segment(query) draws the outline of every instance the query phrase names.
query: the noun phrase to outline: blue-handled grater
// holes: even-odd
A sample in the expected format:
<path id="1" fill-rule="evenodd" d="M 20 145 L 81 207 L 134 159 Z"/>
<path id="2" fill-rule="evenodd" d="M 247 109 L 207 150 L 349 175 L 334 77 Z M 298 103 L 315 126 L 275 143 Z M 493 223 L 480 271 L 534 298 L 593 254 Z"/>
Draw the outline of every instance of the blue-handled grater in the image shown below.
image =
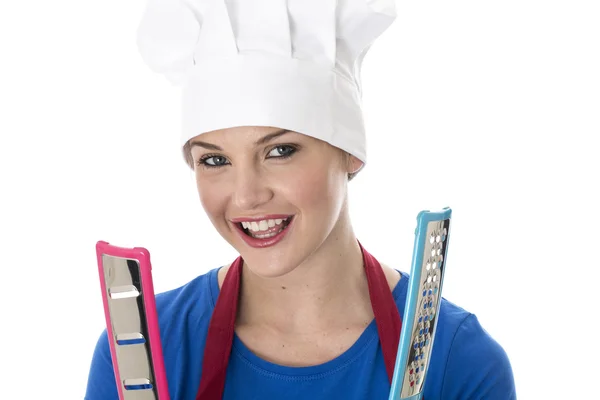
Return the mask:
<path id="1" fill-rule="evenodd" d="M 430 363 L 442 297 L 441 297 L 445 268 L 450 228 L 451 209 L 447 207 L 441 211 L 435 212 L 425 210 L 418 213 L 411 271 L 397 356 L 391 388 L 389 400 L 407 399 L 414 400 L 421 400 L 423 396 L 424 385 Z"/>

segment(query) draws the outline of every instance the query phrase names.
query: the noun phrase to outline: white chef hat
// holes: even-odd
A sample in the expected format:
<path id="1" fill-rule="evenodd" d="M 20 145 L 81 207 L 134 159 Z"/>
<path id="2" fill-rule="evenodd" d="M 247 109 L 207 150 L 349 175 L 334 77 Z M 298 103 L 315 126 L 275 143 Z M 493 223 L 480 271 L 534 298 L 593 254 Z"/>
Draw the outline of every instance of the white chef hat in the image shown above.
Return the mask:
<path id="1" fill-rule="evenodd" d="M 372 43 L 389 27 L 396 17 L 395 0 L 149 0 L 138 30 L 138 46 L 143 59 L 153 71 L 163 74 L 174 84 L 182 87 L 182 146 L 190 139 L 205 132 L 236 126 L 271 126 L 294 131 L 322 140 L 349 153 L 366 163 L 366 140 L 361 104 L 361 63 Z"/>

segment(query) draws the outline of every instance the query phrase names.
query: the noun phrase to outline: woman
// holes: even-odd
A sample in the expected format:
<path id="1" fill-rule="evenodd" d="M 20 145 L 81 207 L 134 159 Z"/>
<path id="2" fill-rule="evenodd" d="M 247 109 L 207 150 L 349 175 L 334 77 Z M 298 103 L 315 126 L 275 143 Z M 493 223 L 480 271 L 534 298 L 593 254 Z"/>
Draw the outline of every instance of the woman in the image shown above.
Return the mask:
<path id="1" fill-rule="evenodd" d="M 177 289 L 156 296 L 166 370 L 172 400 L 210 399 L 387 399 L 408 283 L 407 275 L 378 262 L 357 240 L 349 218 L 347 184 L 366 163 L 365 141 L 360 104 L 360 63 L 371 44 L 394 20 L 393 1 L 270 1 L 256 0 L 187 2 L 172 0 L 151 0 L 140 25 L 138 45 L 147 64 L 184 88 L 182 153 L 195 174 L 201 203 L 217 232 L 241 254 L 232 264 L 212 270 Z M 512 371 L 504 350 L 481 328 L 475 316 L 446 301 L 442 302 L 431 364 L 424 391 L 425 399 L 515 399 Z M 94 352 L 86 400 L 118 400 L 106 332 L 102 333 Z"/>

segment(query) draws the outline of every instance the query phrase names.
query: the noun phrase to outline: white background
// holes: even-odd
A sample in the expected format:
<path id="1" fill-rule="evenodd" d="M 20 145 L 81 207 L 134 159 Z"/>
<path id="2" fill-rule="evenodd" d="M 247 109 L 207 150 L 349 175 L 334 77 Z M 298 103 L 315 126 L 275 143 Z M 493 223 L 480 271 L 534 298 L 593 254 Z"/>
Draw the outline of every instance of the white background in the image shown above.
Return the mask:
<path id="1" fill-rule="evenodd" d="M 597 395 L 598 340 L 591 325 L 597 325 L 600 255 L 599 176 L 600 90 L 600 13 L 597 1 L 428 1 L 398 2 L 398 20 L 372 47 L 363 68 L 365 118 L 367 122 L 369 164 L 350 185 L 350 202 L 354 228 L 365 247 L 379 259 L 407 272 L 410 265 L 416 214 L 422 209 L 452 206 L 453 218 L 444 293 L 447 299 L 476 314 L 488 332 L 502 344 L 511 358 L 519 399 L 592 398 Z M 125 247 L 144 246 L 152 253 L 156 292 L 174 288 L 215 267 L 232 261 L 236 255 L 212 228 L 199 203 L 193 180 L 179 153 L 179 93 L 162 77 L 149 72 L 136 51 L 134 34 L 145 2 L 140 0 L 0 2 L 0 215 L 1 399 L 82 399 L 92 352 L 104 324 L 94 245 L 100 239 Z"/>

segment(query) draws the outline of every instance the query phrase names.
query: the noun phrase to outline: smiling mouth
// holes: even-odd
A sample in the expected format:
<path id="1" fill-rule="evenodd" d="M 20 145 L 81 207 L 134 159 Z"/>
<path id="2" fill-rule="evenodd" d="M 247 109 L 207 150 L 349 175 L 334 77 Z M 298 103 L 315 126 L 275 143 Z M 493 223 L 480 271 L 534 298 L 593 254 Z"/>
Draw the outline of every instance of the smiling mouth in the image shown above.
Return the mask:
<path id="1" fill-rule="evenodd" d="M 282 222 L 281 224 L 266 230 L 267 231 L 252 231 L 249 229 L 243 227 L 242 223 L 237 223 L 237 225 L 242 232 L 249 236 L 253 238 L 260 239 L 267 239 L 275 236 L 279 234 L 285 230 L 293 220 L 294 216 L 292 215 Z"/>

